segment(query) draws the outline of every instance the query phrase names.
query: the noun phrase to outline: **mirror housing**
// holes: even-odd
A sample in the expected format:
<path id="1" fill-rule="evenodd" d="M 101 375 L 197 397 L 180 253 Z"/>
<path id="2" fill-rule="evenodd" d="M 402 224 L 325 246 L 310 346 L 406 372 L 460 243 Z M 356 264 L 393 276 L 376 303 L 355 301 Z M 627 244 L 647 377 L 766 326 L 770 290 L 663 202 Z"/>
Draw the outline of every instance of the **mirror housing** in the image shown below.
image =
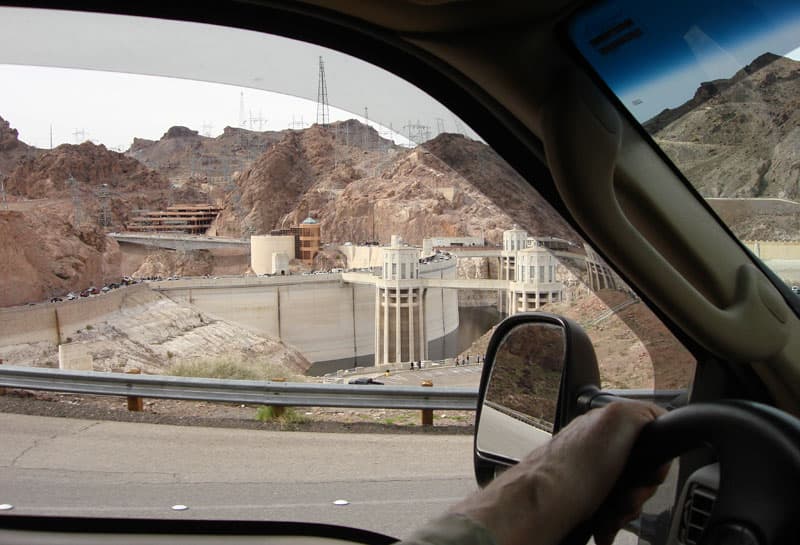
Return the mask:
<path id="1" fill-rule="evenodd" d="M 529 452 L 545 442 L 582 412 L 577 400 L 581 395 L 599 390 L 600 383 L 599 370 L 595 353 L 588 335 L 576 322 L 561 316 L 539 312 L 515 314 L 502 321 L 493 334 L 488 345 L 480 386 L 475 428 L 474 463 L 476 478 L 480 486 L 485 486 L 502 470 L 516 463 Z"/>

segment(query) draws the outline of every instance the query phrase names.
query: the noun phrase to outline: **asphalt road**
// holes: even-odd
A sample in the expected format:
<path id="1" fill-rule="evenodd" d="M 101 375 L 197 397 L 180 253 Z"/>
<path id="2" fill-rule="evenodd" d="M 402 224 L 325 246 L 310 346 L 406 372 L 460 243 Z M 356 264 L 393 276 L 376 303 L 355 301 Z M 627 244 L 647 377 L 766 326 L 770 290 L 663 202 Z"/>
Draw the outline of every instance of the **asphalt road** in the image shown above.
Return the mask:
<path id="1" fill-rule="evenodd" d="M 423 380 L 431 380 L 435 386 L 456 387 L 469 387 L 477 390 L 479 385 L 483 367 L 479 365 L 471 365 L 469 366 L 447 367 L 434 368 L 410 371 L 410 369 L 391 372 L 389 376 L 378 374 L 371 375 L 377 380 L 386 384 L 419 386 Z"/>
<path id="2" fill-rule="evenodd" d="M 277 432 L 92 421 L 7 414 L 0 414 L 0 502 L 14 505 L 13 514 L 89 515 L 119 517 L 168 517 L 313 521 L 355 526 L 402 537 L 476 488 L 472 474 L 472 437 L 456 436 Z M 188 511 L 172 511 L 174 504 L 188 505 Z M 334 500 L 348 500 L 348 505 L 334 505 Z"/>

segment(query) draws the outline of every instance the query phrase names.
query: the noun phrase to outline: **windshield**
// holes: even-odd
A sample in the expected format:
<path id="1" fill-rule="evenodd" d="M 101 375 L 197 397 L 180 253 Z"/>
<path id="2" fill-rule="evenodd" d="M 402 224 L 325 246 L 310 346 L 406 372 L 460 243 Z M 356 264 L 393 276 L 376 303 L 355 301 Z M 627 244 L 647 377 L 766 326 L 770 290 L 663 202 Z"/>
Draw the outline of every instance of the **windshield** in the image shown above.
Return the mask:
<path id="1" fill-rule="evenodd" d="M 570 34 L 578 48 L 619 99 L 740 240 L 797 293 L 800 285 L 800 182 L 798 97 L 800 90 L 800 11 L 796 2 L 762 0 L 725 2 L 672 2 L 653 5 L 629 1 L 601 2 L 571 21 Z"/>
<path id="2" fill-rule="evenodd" d="M 0 290 L 0 381 L 18 372 L 42 372 L 46 385 L 9 387 L 0 398 L 0 513 L 122 517 L 287 520 L 343 524 L 402 537 L 473 490 L 472 427 L 484 355 L 494 327 L 507 315 L 543 311 L 566 315 L 581 324 L 593 339 L 604 388 L 656 390 L 689 388 L 695 360 L 624 281 L 514 169 L 441 103 L 384 70 L 331 50 L 259 33 L 207 25 L 92 14 L 4 9 L 0 13 Z M 459 403 L 424 412 L 401 403 L 409 387 L 438 394 L 447 387 L 463 397 Z M 66 376 L 87 377 L 80 387 L 65 385 Z M 143 395 L 128 395 L 128 384 L 148 387 Z M 178 400 L 164 392 L 181 384 Z M 123 383 L 113 396 L 103 389 Z"/>

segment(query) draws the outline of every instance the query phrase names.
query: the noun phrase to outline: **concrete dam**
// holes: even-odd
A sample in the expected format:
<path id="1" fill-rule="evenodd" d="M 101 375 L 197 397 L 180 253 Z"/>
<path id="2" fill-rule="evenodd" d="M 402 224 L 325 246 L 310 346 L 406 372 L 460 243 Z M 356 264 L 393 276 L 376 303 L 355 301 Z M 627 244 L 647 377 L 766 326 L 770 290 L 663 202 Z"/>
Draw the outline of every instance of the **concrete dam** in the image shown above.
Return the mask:
<path id="1" fill-rule="evenodd" d="M 188 303 L 209 316 L 235 323 L 260 335 L 277 338 L 299 350 L 317 369 L 326 371 L 358 365 L 371 365 L 375 364 L 376 329 L 376 287 L 368 283 L 345 282 L 339 273 L 260 278 L 202 278 L 152 282 L 149 287 L 180 303 Z M 454 333 L 460 326 L 457 289 L 426 286 L 422 291 L 423 329 L 427 346 L 439 346 L 445 337 Z M 438 279 L 455 276 L 455 260 L 420 272 L 420 277 Z"/>

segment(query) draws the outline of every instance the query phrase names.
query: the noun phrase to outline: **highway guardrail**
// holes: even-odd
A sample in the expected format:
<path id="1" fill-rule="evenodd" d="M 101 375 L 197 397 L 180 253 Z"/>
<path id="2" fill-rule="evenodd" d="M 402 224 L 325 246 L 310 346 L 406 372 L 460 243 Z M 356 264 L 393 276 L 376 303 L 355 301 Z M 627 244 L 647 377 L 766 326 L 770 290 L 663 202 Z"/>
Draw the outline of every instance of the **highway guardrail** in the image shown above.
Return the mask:
<path id="1" fill-rule="evenodd" d="M 79 371 L 74 371 L 3 365 L 0 369 L 0 387 L 55 391 L 99 395 L 111 395 L 133 397 L 225 402 L 282 406 L 459 410 L 477 410 L 478 391 L 472 388 L 372 385 L 328 384 L 219 379 Z"/>

